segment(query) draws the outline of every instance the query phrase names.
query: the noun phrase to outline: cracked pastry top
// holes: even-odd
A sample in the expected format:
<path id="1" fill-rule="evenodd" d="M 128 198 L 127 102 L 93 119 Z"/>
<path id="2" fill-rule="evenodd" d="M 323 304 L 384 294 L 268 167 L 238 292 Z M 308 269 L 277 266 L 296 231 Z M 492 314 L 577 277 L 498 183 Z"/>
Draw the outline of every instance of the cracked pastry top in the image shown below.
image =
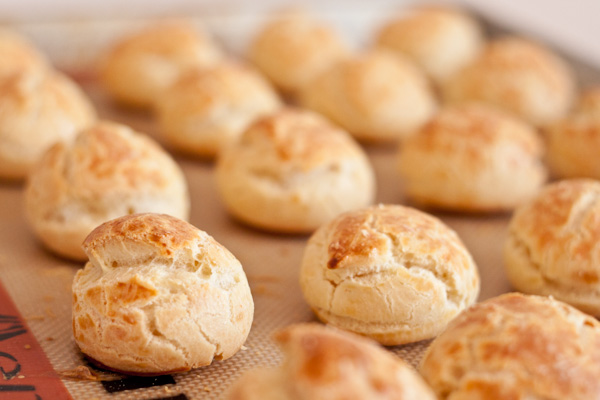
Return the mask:
<path id="1" fill-rule="evenodd" d="M 81 244 L 92 230 L 102 223 L 124 215 L 145 212 L 165 213 L 183 219 L 188 219 L 190 203 L 186 180 L 179 166 L 158 144 L 146 135 L 135 132 L 127 126 L 107 121 L 102 121 L 80 132 L 71 143 L 59 143 L 50 148 L 32 170 L 25 191 L 25 208 L 27 219 L 39 239 L 52 251 L 62 256 L 76 260 L 86 260 Z"/>
<path id="2" fill-rule="evenodd" d="M 189 69 L 214 65 L 220 61 L 222 57 L 221 52 L 206 33 L 183 21 L 163 21 L 119 39 L 107 52 L 101 62 L 100 69 L 100 76 L 104 87 L 116 101 L 123 105 L 139 108 L 151 108 L 156 98 L 160 97 L 162 91 L 168 87 L 178 79 L 181 74 Z"/>
<path id="3" fill-rule="evenodd" d="M 589 179 L 573 179 L 560 181 L 549 185 L 542 190 L 535 199 L 517 209 L 510 222 L 508 236 L 504 249 L 505 268 L 510 281 L 517 290 L 537 295 L 550 295 L 595 316 L 600 316 L 600 182 Z"/>
<path id="4" fill-rule="evenodd" d="M 537 133 L 531 126 L 508 114 L 483 103 L 472 103 L 461 105 L 446 106 L 418 132 L 402 143 L 399 150 L 398 169 L 407 195 L 418 204 L 431 207 L 462 212 L 494 212 L 510 210 L 532 198 L 546 181 L 547 173 L 542 160 L 543 144 Z"/>
<path id="5" fill-rule="evenodd" d="M 483 38 L 480 26 L 476 20 L 462 11 L 445 6 L 422 6 L 402 11 L 401 15 L 390 21 L 379 31 L 375 39 L 377 47 L 383 47 L 407 56 L 418 64 L 434 82 L 441 83 L 453 75 L 477 56 L 483 45 Z"/>
<path id="6" fill-rule="evenodd" d="M 566 63 L 550 50 L 535 42 L 518 37 L 506 37 L 490 41 L 484 48 L 478 57 L 445 82 L 442 92 L 445 102 L 452 103 L 483 101 L 510 112 L 536 126 L 544 126 L 563 117 L 568 111 L 573 101 L 576 86 L 573 74 Z"/>
<path id="7" fill-rule="evenodd" d="M 420 369 L 422 375 L 435 391 L 440 400 L 503 400 L 507 399 L 584 400 L 600 398 L 600 323 L 595 319 L 561 302 L 550 298 L 509 293 L 475 305 L 458 316 L 441 335 L 432 342 L 424 356 Z"/>
<path id="8" fill-rule="evenodd" d="M 208 67 L 191 71 L 184 74 L 156 100 L 156 112 L 160 126 L 160 136 L 170 147 L 185 153 L 201 157 L 214 158 L 222 148 L 237 140 L 250 123 L 262 116 L 275 111 L 282 106 L 277 94 L 267 81 L 251 67 L 228 60 L 213 67 Z"/>
<path id="9" fill-rule="evenodd" d="M 253 318 L 253 301 L 245 274 L 239 261 L 224 247 L 207 234 L 188 223 L 171 216 L 150 213 L 125 216 L 104 223 L 89 234 L 83 245 L 89 260 L 83 269 L 78 271 L 73 282 L 73 330 L 76 343 L 87 357 L 109 369 L 135 375 L 152 375 L 185 371 L 210 364 L 214 360 L 224 360 L 235 354 L 242 346 L 249 332 Z"/>
<path id="10" fill-rule="evenodd" d="M 600 86 L 587 90 L 582 94 L 576 107 L 570 114 L 545 130 L 547 141 L 547 162 L 553 175 L 560 178 L 580 178 L 584 177 L 596 179 L 600 179 L 600 131 Z"/>
<path id="11" fill-rule="evenodd" d="M 471 256 L 455 232 L 434 217 L 414 209 L 398 205 L 379 205 L 344 213 L 320 227 L 311 237 L 305 249 L 300 272 L 300 284 L 304 297 L 319 319 L 334 326 L 372 338 L 385 345 L 395 345 L 413 342 L 433 337 L 441 332 L 452 318 L 476 300 L 479 290 L 479 275 Z"/>
<path id="12" fill-rule="evenodd" d="M 78 132 L 96 121 L 96 113 L 94 107 L 82 90 L 68 77 L 58 72 L 46 69 L 32 70 L 25 69 L 5 79 L 0 79 L 0 179 L 23 181 L 47 149 L 57 142 L 71 142 Z"/>
<path id="13" fill-rule="evenodd" d="M 309 111 L 287 108 L 257 120 L 243 133 L 240 139 L 221 153 L 216 166 L 217 185 L 222 198 L 229 212 L 239 220 L 254 227 L 277 232 L 301 233 L 314 231 L 318 226 L 342 212 L 366 206 L 373 201 L 375 186 L 374 174 L 368 158 L 360 146 L 345 132 L 331 125 L 321 117 Z"/>
<path id="14" fill-rule="evenodd" d="M 283 350 L 285 359 L 279 367 L 271 369 L 262 368 L 248 371 L 236 382 L 226 398 L 230 400 L 277 400 L 284 399 L 293 400 L 334 399 L 357 400 L 369 399 L 378 400 L 434 400 L 436 397 L 420 376 L 406 363 L 385 350 L 375 342 L 347 332 L 317 324 L 296 324 L 276 333 L 275 339 Z"/>
<path id="15" fill-rule="evenodd" d="M 426 77 L 410 59 L 387 50 L 377 49 L 342 60 L 313 79 L 301 92 L 299 98 L 302 105 L 325 116 L 346 130 L 359 140 L 366 142 L 391 142 L 400 140 L 411 135 L 429 119 L 437 108 L 437 102 Z"/>
<path id="16" fill-rule="evenodd" d="M 0 28 L 0 61 L 0 80 L 11 77 L 14 74 L 23 71 L 31 71 L 49 69 L 47 58 L 37 50 L 26 38 L 11 30 L 4 28 Z"/>
<path id="17" fill-rule="evenodd" d="M 248 58 L 279 90 L 285 94 L 293 96 L 316 76 L 347 55 L 348 50 L 340 37 L 331 27 L 307 13 L 292 11 L 274 17 L 265 24 L 253 39 L 248 50 Z"/>

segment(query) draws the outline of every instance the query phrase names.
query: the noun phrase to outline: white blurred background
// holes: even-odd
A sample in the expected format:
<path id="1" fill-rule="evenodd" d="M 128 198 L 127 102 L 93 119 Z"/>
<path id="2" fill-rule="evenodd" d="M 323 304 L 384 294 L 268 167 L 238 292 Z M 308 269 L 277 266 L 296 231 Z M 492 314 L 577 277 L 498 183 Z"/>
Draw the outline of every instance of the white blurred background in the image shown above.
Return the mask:
<path id="1" fill-rule="evenodd" d="M 232 51 L 241 52 L 262 16 L 269 11 L 291 6 L 299 6 L 315 12 L 335 24 L 342 33 L 358 46 L 368 43 L 376 27 L 393 13 L 415 3 L 425 3 L 424 1 L 400 0 L 345 1 L 341 0 L 311 0 L 298 2 L 277 0 L 256 0 L 250 1 L 232 0 L 55 0 L 0 0 L 0 24 L 13 26 L 33 38 L 38 45 L 54 58 L 56 64 L 69 66 L 74 63 L 92 62 L 95 53 L 125 29 L 132 29 L 150 19 L 168 17 L 188 17 L 205 25 Z M 448 0 L 427 2 L 460 4 L 507 27 L 542 40 L 571 55 L 600 67 L 600 0 Z"/>

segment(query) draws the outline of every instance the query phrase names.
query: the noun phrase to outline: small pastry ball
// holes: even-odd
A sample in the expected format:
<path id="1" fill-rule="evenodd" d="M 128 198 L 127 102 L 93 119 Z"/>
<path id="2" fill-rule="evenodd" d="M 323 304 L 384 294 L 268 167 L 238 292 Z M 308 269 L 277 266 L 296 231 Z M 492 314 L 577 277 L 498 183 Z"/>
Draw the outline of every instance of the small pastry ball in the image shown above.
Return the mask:
<path id="1" fill-rule="evenodd" d="M 561 302 L 548 298 L 510 293 L 476 304 L 453 320 L 447 330 L 435 339 L 428 348 L 419 371 L 441 399 L 464 400 L 506 400 L 510 399 L 585 400 L 600 398 L 600 322 Z"/>
<path id="2" fill-rule="evenodd" d="M 350 333 L 316 324 L 297 324 L 286 328 L 276 334 L 275 338 L 283 351 L 285 359 L 280 367 L 272 369 L 257 369 L 246 372 L 234 385 L 227 398 L 231 400 L 312 400 L 340 399 L 351 400 L 434 400 L 436 397 L 420 376 L 407 364 L 370 340 Z"/>
<path id="3" fill-rule="evenodd" d="M 600 87 L 585 93 L 581 98 L 579 106 L 569 115 L 552 126 L 546 131 L 547 145 L 547 161 L 551 171 L 556 177 L 567 178 L 585 177 L 600 179 Z"/>
<path id="4" fill-rule="evenodd" d="M 246 276 L 239 261 L 224 247 L 207 234 L 186 222 L 170 216 L 158 214 L 138 214 L 125 216 L 106 222 L 90 233 L 83 245 L 89 260 L 83 269 L 78 271 L 73 282 L 73 328 L 75 341 L 85 355 L 108 369 L 135 375 L 154 375 L 185 371 L 210 364 L 214 360 L 223 360 L 231 357 L 240 349 L 249 333 L 253 317 L 253 301 Z"/>
<path id="5" fill-rule="evenodd" d="M 334 127 L 317 115 L 307 111 L 285 109 L 258 120 L 245 131 L 240 140 L 224 150 L 219 157 L 216 168 L 216 176 L 219 191 L 227 209 L 234 217 L 251 226 L 276 232 L 299 233 L 313 232 L 318 226 L 342 212 L 366 206 L 373 201 L 375 189 L 374 172 L 366 155 L 359 145 L 345 132 Z"/>
<path id="6" fill-rule="evenodd" d="M 48 63 L 45 57 L 26 39 L 17 33 L 5 28 L 0 28 L 0 80 L 10 77 L 14 74 L 25 71 L 36 71 L 43 70 L 48 68 Z"/>
<path id="7" fill-rule="evenodd" d="M 516 210 L 510 222 L 508 236 L 504 250 L 504 257 L 507 276 L 514 287 L 520 291 L 533 294 L 550 295 L 595 316 L 600 316 L 600 181 L 585 179 L 575 179 L 556 182 L 545 187 L 536 198 Z"/>
<path id="8" fill-rule="evenodd" d="M 102 81 L 106 89 L 122 105 L 139 108 L 150 108 L 156 99 L 160 97 L 163 91 L 177 80 L 182 73 L 188 69 L 216 64 L 221 58 L 221 53 L 207 35 L 180 21 L 176 22 L 171 21 L 157 24 L 123 38 L 114 45 L 107 53 L 102 63 L 100 72 Z"/>
<path id="9" fill-rule="evenodd" d="M 281 103 L 277 95 L 267 82 L 257 72 L 240 64 L 222 63 L 216 66 L 192 71 L 185 74 L 157 100 L 156 108 L 163 139 L 171 147 L 180 151 L 197 156 L 213 158 L 225 146 L 238 139 L 247 126 L 254 120 L 281 107 Z"/>
<path id="10" fill-rule="evenodd" d="M 535 130 L 523 122 L 503 112 L 482 104 L 468 104 L 445 107 L 415 135 L 407 139 L 400 148 L 399 167 L 406 194 L 417 203 L 442 209 L 471 212 L 493 212 L 510 210 L 533 197 L 545 182 L 547 174 L 542 161 L 543 145 Z"/>
<path id="11" fill-rule="evenodd" d="M 441 83 L 454 74 L 467 64 L 476 58 L 483 45 L 483 39 L 480 26 L 472 17 L 458 10 L 445 7 L 435 7 L 430 6 L 415 8 L 407 11 L 402 15 L 386 24 L 376 37 L 376 46 L 389 49 L 402 54 L 410 58 L 421 67 L 434 82 Z"/>
<path id="12" fill-rule="evenodd" d="M 72 143 L 59 143 L 50 148 L 34 168 L 29 178 L 25 193 L 25 210 L 29 222 L 39 239 L 52 251 L 61 256 L 75 260 L 85 260 L 86 256 L 81 245 L 86 236 L 101 223 L 120 216 L 143 212 L 153 212 L 169 214 L 182 219 L 188 219 L 190 202 L 185 178 L 180 168 L 168 154 L 146 135 L 135 132 L 126 126 L 108 122 L 101 122 L 79 133 Z"/>
<path id="13" fill-rule="evenodd" d="M 486 102 L 510 112 L 537 126 L 543 126 L 564 116 L 571 106 L 575 90 L 574 78 L 566 63 L 550 51 L 540 45 L 521 38 L 508 37 L 491 41 L 477 58 L 446 82 L 443 92 L 446 101 L 450 103 L 477 101 Z"/>
<path id="14" fill-rule="evenodd" d="M 280 91 L 288 95 L 293 95 L 315 77 L 347 54 L 346 46 L 336 32 L 325 24 L 304 13 L 294 12 L 281 15 L 270 20 L 255 37 L 250 46 L 248 57 Z"/>
<path id="15" fill-rule="evenodd" d="M 44 152 L 56 142 L 64 142 L 72 140 L 79 130 L 94 123 L 96 115 L 93 105 L 79 87 L 67 77 L 59 73 L 46 70 L 27 70 L 14 74 L 9 78 L 0 81 L 0 179 L 23 181 Z"/>
<path id="16" fill-rule="evenodd" d="M 475 301 L 479 291 L 479 274 L 471 256 L 455 232 L 435 218 L 417 210 L 397 205 L 378 205 L 344 213 L 320 227 L 311 237 L 305 249 L 300 272 L 300 283 L 305 299 L 320 320 L 339 328 L 372 338 L 385 345 L 397 345 L 432 338 L 441 332 L 452 318 Z"/>
<path id="17" fill-rule="evenodd" d="M 358 140 L 369 142 L 397 141 L 410 135 L 429 119 L 436 109 L 436 101 L 424 75 L 407 59 L 387 51 L 377 50 L 339 62 L 314 80 L 303 90 L 300 99 L 302 105 L 322 114 L 348 131 Z"/>

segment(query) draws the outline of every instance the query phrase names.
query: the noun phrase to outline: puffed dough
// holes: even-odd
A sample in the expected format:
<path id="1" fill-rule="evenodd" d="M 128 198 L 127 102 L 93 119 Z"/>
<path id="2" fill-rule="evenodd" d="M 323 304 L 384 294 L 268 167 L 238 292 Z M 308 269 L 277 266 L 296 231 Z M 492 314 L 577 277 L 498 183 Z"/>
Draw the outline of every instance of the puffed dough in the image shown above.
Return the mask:
<path id="1" fill-rule="evenodd" d="M 25 192 L 25 209 L 28 221 L 39 239 L 52 251 L 64 257 L 76 260 L 86 260 L 81 244 L 92 230 L 103 222 L 125 215 L 143 212 L 153 212 L 169 214 L 182 219 L 188 219 L 190 203 L 186 180 L 180 168 L 168 154 L 146 135 L 135 132 L 126 126 L 105 121 L 96 124 L 80 133 L 72 143 L 59 143 L 50 148 L 35 167 L 30 175 Z"/>
<path id="2" fill-rule="evenodd" d="M 38 51 L 28 40 L 17 33 L 5 28 L 0 28 L 0 80 L 10 77 L 16 73 L 27 71 L 34 71 L 47 69 L 49 66 L 45 56 Z"/>
<path id="3" fill-rule="evenodd" d="M 0 81 L 0 179 L 17 180 L 24 180 L 35 164 L 47 149 L 57 142 L 67 142 L 72 140 L 79 130 L 92 124 L 96 118 L 96 113 L 91 102 L 79 87 L 65 75 L 45 69 L 34 70 L 26 69 L 8 78 Z"/>
<path id="4" fill-rule="evenodd" d="M 460 10 L 447 7 L 432 6 L 416 7 L 407 11 L 384 26 L 376 37 L 376 46 L 386 48 L 403 54 L 415 61 L 435 82 L 441 83 L 453 75 L 470 62 L 476 58 L 483 45 L 483 39 L 481 29 L 475 19 Z"/>
<path id="5" fill-rule="evenodd" d="M 186 222 L 170 216 L 157 214 L 136 214 L 109 221 L 96 228 L 85 240 L 83 246 L 89 259 L 84 269 L 78 271 L 73 282 L 73 329 L 75 341 L 86 356 L 112 370 L 137 375 L 150 375 L 184 371 L 210 364 L 214 360 L 223 360 L 232 356 L 240 349 L 249 333 L 253 317 L 253 301 L 245 274 L 240 263 L 232 254 L 209 235 Z"/>
<path id="6" fill-rule="evenodd" d="M 579 104 L 572 113 L 547 129 L 546 133 L 547 145 L 547 161 L 553 175 L 562 178 L 571 178 L 584 177 L 600 179 L 600 86 L 586 92 L 582 95 Z"/>
<path id="7" fill-rule="evenodd" d="M 424 74 L 408 59 L 385 50 L 375 50 L 368 53 L 355 56 L 339 62 L 309 83 L 300 95 L 300 101 L 303 106 L 322 114 L 345 129 L 358 139 L 367 142 L 397 141 L 411 135 L 429 119 L 436 109 L 436 100 Z"/>
<path id="8" fill-rule="evenodd" d="M 397 205 L 379 205 L 344 213 L 319 228 L 311 237 L 305 249 L 300 272 L 300 284 L 304 297 L 319 319 L 334 326 L 372 338 L 385 345 L 397 345 L 432 338 L 441 332 L 452 318 L 476 300 L 479 290 L 479 275 L 471 256 L 455 232 L 434 217 L 417 210 Z"/>
<path id="9" fill-rule="evenodd" d="M 595 319 L 561 302 L 548 298 L 510 293 L 476 304 L 453 320 L 447 330 L 434 340 L 425 354 L 420 370 L 421 374 L 433 388 L 440 399 L 463 400 L 505 400 L 509 399 L 584 400 L 600 398 L 600 323 Z"/>
<path id="10" fill-rule="evenodd" d="M 549 50 L 536 43 L 517 37 L 508 37 L 491 41 L 476 59 L 462 69 L 445 83 L 443 93 L 446 102 L 452 103 L 476 101 L 486 102 L 510 112 L 537 126 L 543 126 L 557 120 L 565 115 L 571 106 L 575 91 L 575 84 L 573 75 L 565 62 Z"/>
<path id="11" fill-rule="evenodd" d="M 184 71 L 193 68 L 213 65 L 220 61 L 222 54 L 208 35 L 181 21 L 170 21 L 154 24 L 121 39 L 109 50 L 102 61 L 100 69 L 100 76 L 106 90 L 120 103 L 127 106 L 139 108 L 151 108 L 155 100 L 162 95 L 162 91 L 175 82 Z"/>
<path id="12" fill-rule="evenodd" d="M 543 144 L 534 129 L 520 120 L 484 104 L 469 104 L 445 107 L 416 134 L 407 139 L 400 147 L 399 168 L 406 194 L 415 202 L 422 205 L 463 212 L 493 212 L 510 210 L 532 198 L 546 181 L 547 171 L 542 161 Z"/>
<path id="13" fill-rule="evenodd" d="M 307 111 L 291 109 L 284 109 L 256 121 L 243 134 L 240 140 L 224 150 L 219 157 L 216 168 L 217 185 L 222 198 L 229 212 L 238 219 L 252 226 L 276 232 L 301 233 L 312 232 L 320 225 L 342 212 L 366 206 L 374 199 L 375 184 L 374 173 L 367 156 L 358 144 L 345 132 L 331 125 L 318 115 Z"/>
<path id="14" fill-rule="evenodd" d="M 317 400 L 334 399 L 357 400 L 371 399 L 378 400 L 435 400 L 435 396 L 419 375 L 407 364 L 368 339 L 332 328 L 316 324 L 299 324 L 288 327 L 277 333 L 276 340 L 284 352 L 285 360 L 280 367 L 273 369 L 258 369 L 247 372 L 235 383 L 227 398 L 231 400 Z"/>
<path id="15" fill-rule="evenodd" d="M 196 70 L 186 73 L 157 100 L 156 109 L 161 129 L 161 135 L 167 145 L 179 151 L 197 156 L 213 158 L 223 148 L 237 139 L 252 121 L 281 107 L 281 103 L 276 93 L 262 76 L 249 67 L 231 62 L 223 63 L 216 66 Z"/>
<path id="16" fill-rule="evenodd" d="M 528 293 L 542 295 L 550 295 L 595 316 L 600 316 L 600 182 L 589 179 L 574 179 L 561 181 L 548 185 L 533 200 L 517 209 L 510 222 L 508 236 L 504 250 L 505 265 L 508 278 L 516 289 Z"/>
<path id="17" fill-rule="evenodd" d="M 336 32 L 324 23 L 307 14 L 300 12 L 289 12 L 274 18 L 267 22 L 251 43 L 248 53 L 249 58 L 279 90 L 288 95 L 294 95 L 316 76 L 328 68 L 333 64 L 346 56 L 347 52 L 346 46 Z"/>

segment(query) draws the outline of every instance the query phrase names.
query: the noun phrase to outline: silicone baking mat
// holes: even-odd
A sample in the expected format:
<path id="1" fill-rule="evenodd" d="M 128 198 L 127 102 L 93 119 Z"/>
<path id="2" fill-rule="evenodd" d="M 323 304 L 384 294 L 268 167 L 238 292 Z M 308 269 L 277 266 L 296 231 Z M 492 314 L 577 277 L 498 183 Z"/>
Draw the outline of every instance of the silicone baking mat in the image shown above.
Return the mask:
<path id="1" fill-rule="evenodd" d="M 273 366 L 279 363 L 281 355 L 271 339 L 272 332 L 289 324 L 314 320 L 314 316 L 303 300 L 298 282 L 299 265 L 308 236 L 288 236 L 265 233 L 238 224 L 228 216 L 216 191 L 212 164 L 175 155 L 185 173 L 190 188 L 192 203 L 191 223 L 209 233 L 239 258 L 249 279 L 255 303 L 255 315 L 251 332 L 243 349 L 232 358 L 186 373 L 149 378 L 129 377 L 97 370 L 88 365 L 73 340 L 71 325 L 71 284 L 74 274 L 82 265 L 54 257 L 40 246 L 25 222 L 22 206 L 23 186 L 0 183 L 0 345 L 0 399 L 105 399 L 218 399 L 243 371 L 258 366 Z M 510 214 L 484 216 L 434 213 L 457 232 L 470 250 L 479 268 L 482 280 L 480 301 L 511 290 L 504 274 L 501 253 Z M 400 180 L 396 172 L 396 146 L 366 148 L 376 171 L 378 186 L 376 202 L 406 204 Z M 93 79 L 82 79 L 81 83 L 95 103 L 102 118 L 120 121 L 152 136 L 156 134 L 157 126 L 151 114 L 127 112 L 114 106 Z M 428 342 L 387 348 L 413 365 L 417 365 Z M 600 72 L 572 59 L 582 86 L 600 82 Z M 489 31 L 495 35 L 502 30 L 488 23 Z"/>

